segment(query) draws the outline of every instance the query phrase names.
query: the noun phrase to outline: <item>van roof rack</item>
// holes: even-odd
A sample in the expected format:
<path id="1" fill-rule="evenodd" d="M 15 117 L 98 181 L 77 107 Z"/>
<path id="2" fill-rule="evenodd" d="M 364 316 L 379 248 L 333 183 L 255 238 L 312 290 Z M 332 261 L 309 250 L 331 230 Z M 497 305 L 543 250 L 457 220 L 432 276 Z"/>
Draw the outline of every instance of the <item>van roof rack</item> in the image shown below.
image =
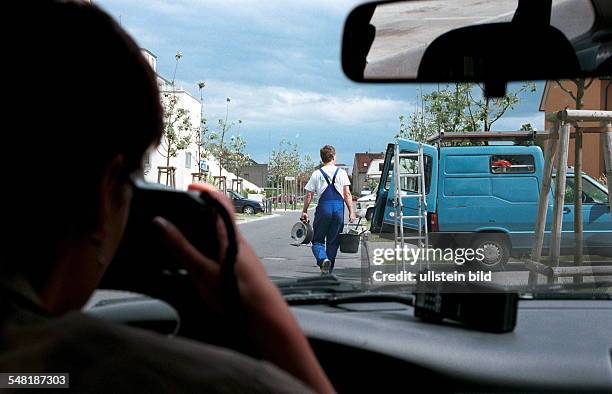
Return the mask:
<path id="1" fill-rule="evenodd" d="M 444 142 L 462 141 L 481 142 L 488 144 L 489 141 L 508 141 L 512 142 L 516 145 L 532 145 L 535 143 L 536 135 L 536 130 L 532 131 L 482 131 L 460 132 L 443 132 L 437 133 L 427 138 L 427 143 L 439 145 Z"/>

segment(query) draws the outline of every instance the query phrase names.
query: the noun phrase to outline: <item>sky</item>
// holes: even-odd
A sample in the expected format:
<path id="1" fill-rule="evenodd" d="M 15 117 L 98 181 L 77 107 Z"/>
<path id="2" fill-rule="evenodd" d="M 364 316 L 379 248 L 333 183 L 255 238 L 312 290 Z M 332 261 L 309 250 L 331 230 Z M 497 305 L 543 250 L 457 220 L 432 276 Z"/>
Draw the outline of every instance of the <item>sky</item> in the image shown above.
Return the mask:
<path id="1" fill-rule="evenodd" d="M 112 14 L 140 45 L 157 55 L 157 72 L 170 79 L 174 71 L 176 51 L 180 51 L 183 55 L 176 72 L 177 83 L 199 98 L 197 81 L 205 81 L 206 86 L 203 91 L 204 114 L 212 128 L 225 116 L 226 97 L 230 97 L 229 121 L 242 121 L 239 131 L 236 125 L 229 134 L 240 134 L 247 140 L 247 152 L 258 162 L 267 163 L 270 152 L 284 139 L 298 144 L 300 151 L 317 159 L 320 146 L 330 144 L 336 146 L 338 161 L 352 166 L 355 152 L 382 152 L 397 132 L 399 115 L 409 116 L 416 107 L 418 91 L 433 91 L 438 85 L 400 84 L 360 84 L 347 80 L 340 67 L 340 44 L 344 21 L 351 9 L 363 1 L 353 0 L 221 0 L 217 1 L 195 0 L 93 0 L 96 4 Z M 520 104 L 496 123 L 494 130 L 515 130 L 525 123 L 530 123 L 538 130 L 543 130 L 544 120 L 538 109 L 543 83 L 538 83 L 538 93 L 524 96 Z"/>

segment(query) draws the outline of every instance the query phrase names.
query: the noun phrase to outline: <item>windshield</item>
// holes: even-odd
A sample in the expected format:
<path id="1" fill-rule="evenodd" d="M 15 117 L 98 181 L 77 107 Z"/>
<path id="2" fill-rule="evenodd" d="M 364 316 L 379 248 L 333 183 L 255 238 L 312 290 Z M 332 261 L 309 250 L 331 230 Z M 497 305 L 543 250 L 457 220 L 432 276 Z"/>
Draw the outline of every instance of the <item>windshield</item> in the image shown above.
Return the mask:
<path id="1" fill-rule="evenodd" d="M 562 81 L 522 81 L 509 84 L 505 98 L 486 99 L 480 84 L 354 84 L 342 74 L 339 57 L 343 20 L 358 1 L 227 2 L 163 1 L 148 2 L 100 0 L 95 3 L 108 11 L 133 35 L 157 76 L 167 117 L 165 142 L 149 151 L 144 159 L 144 179 L 184 190 L 193 182 L 208 182 L 239 201 L 234 201 L 238 226 L 257 253 L 272 280 L 284 281 L 328 274 L 373 292 L 413 284 L 406 273 L 439 266 L 449 280 L 467 278 L 528 291 L 531 283 L 592 284 L 612 280 L 612 222 L 607 184 L 605 152 L 599 132 L 584 132 L 582 143 L 582 195 L 576 198 L 576 175 L 568 170 L 565 195 L 558 217 L 562 222 L 560 239 L 554 241 L 553 224 L 557 170 L 544 202 L 540 204 L 547 163 L 554 159 L 544 156 L 557 130 L 547 115 L 568 108 L 610 110 L 611 81 L 605 79 Z M 399 53 L 406 54 L 452 28 L 512 17 L 517 1 L 418 1 L 378 8 L 372 19 L 378 30 L 368 60 L 373 65 Z M 552 20 L 571 40 L 585 33 L 595 21 L 595 12 L 590 1 L 571 2 L 585 21 L 578 26 L 563 18 L 569 13 L 558 8 Z M 543 230 L 540 256 L 532 256 L 541 206 L 549 210 L 541 222 Z M 292 232 L 305 209 L 314 234 Z M 575 130 L 572 126 L 566 167 L 576 167 Z M 482 138 L 439 139 L 456 133 L 481 133 Z M 421 38 L 408 43 L 400 38 L 408 32 Z M 580 122 L 579 126 L 593 131 L 600 123 Z M 375 200 L 356 201 L 370 191 L 377 195 Z M 487 141 L 486 136 L 504 132 L 509 136 Z M 413 253 L 424 248 L 435 251 L 416 258 Z M 357 219 L 350 223 L 349 206 Z M 407 254 L 397 256 L 398 244 Z M 396 161 L 402 170 L 394 174 Z M 556 7 L 570 2 L 558 0 Z"/>

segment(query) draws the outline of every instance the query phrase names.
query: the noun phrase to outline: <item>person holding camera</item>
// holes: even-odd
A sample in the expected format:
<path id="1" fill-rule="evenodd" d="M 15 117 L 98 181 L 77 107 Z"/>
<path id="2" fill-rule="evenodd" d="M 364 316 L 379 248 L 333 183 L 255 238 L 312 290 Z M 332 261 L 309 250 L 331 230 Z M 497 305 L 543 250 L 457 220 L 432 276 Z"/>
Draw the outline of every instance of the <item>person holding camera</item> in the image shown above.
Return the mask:
<path id="1" fill-rule="evenodd" d="M 4 230 L 0 243 L 0 371 L 7 373 L 69 373 L 69 386 L 75 392 L 136 392 L 156 393 L 179 392 L 311 392 L 330 393 L 334 390 L 277 287 L 271 282 L 252 248 L 235 228 L 238 250 L 234 270 L 247 333 L 264 360 L 260 361 L 231 350 L 180 338 L 172 338 L 96 319 L 80 312 L 102 279 L 123 238 L 135 186 L 131 180 L 141 174 L 144 154 L 159 144 L 163 131 L 163 113 L 155 74 L 134 41 L 111 17 L 94 5 L 74 0 L 42 0 L 34 2 L 15 2 L 5 11 L 20 24 L 11 24 L 5 50 L 12 55 L 6 66 L 6 86 L 12 97 L 5 105 L 4 158 L 7 163 L 19 163 L 19 167 L 5 173 L 2 212 Z M 156 242 L 164 245 L 196 283 L 201 299 L 221 316 L 230 314 L 222 300 L 221 264 L 200 253 L 171 221 L 158 216 L 151 225 L 158 228 Z M 233 215 L 232 202 L 215 190 L 203 190 Z M 225 224 L 219 219 L 217 228 L 209 229 L 224 248 Z M 35 94 L 40 104 L 34 110 L 26 103 Z M 24 138 L 33 142 L 27 145 L 28 158 L 24 161 Z"/>

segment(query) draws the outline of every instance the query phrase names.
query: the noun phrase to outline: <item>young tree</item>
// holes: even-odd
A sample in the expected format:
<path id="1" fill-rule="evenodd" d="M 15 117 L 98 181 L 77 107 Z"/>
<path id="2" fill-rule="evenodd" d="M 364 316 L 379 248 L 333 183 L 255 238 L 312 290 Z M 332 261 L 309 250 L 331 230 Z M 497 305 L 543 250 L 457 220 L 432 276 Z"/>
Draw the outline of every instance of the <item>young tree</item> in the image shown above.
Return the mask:
<path id="1" fill-rule="evenodd" d="M 491 99 L 484 96 L 484 86 L 480 84 L 470 84 L 470 86 L 466 91 L 467 96 L 468 122 L 468 129 L 471 131 L 491 131 L 493 124 L 499 120 L 507 111 L 514 108 L 520 101 L 520 96 L 524 93 L 535 92 L 537 89 L 535 83 L 531 82 L 525 82 L 517 89 L 513 91 L 508 91 L 504 97 Z"/>
<path id="2" fill-rule="evenodd" d="M 200 104 L 201 108 L 200 119 L 200 127 L 195 127 L 191 134 L 191 141 L 196 148 L 195 155 L 197 160 L 198 172 L 201 173 L 200 163 L 204 159 L 211 153 L 211 146 L 212 140 L 210 131 L 208 127 L 207 120 L 204 116 L 203 106 L 203 96 L 202 91 L 205 86 L 205 82 L 202 81 L 197 84 L 200 95 Z"/>
<path id="3" fill-rule="evenodd" d="M 575 144 L 574 171 L 574 191 L 573 195 L 574 201 L 574 216 L 575 262 L 576 265 L 583 265 L 583 252 L 584 238 L 583 231 L 584 229 L 582 211 L 582 172 L 583 150 L 583 131 L 576 126 L 574 144 Z M 555 81 L 558 87 L 567 94 L 574 101 L 575 109 L 579 110 L 583 108 L 583 101 L 585 93 L 590 87 L 595 79 L 590 79 L 588 82 L 584 79 L 573 79 L 566 82 L 560 81 Z M 582 277 L 576 277 L 576 282 L 582 281 Z M 569 88 L 565 85 L 574 85 Z"/>
<path id="4" fill-rule="evenodd" d="M 236 181 L 238 182 L 243 167 L 248 164 L 251 160 L 250 156 L 246 152 L 246 140 L 242 136 L 238 135 L 236 136 L 232 136 L 227 146 L 227 157 L 226 161 L 229 169 L 234 173 L 236 177 Z"/>
<path id="5" fill-rule="evenodd" d="M 172 81 L 167 87 L 162 89 L 161 102 L 162 100 L 164 128 L 160 144 L 157 149 L 161 156 L 166 159 L 166 167 L 170 167 L 171 158 L 176 157 L 178 152 L 187 148 L 189 144 L 193 127 L 191 120 L 190 112 L 186 109 L 180 106 L 180 101 L 175 84 L 175 77 L 179 62 L 182 57 L 182 53 L 178 52 L 175 56 L 175 67 Z M 168 171 L 166 174 L 166 184 L 170 185 L 170 175 Z"/>
<path id="6" fill-rule="evenodd" d="M 509 92 L 502 98 L 491 99 L 484 97 L 482 86 L 478 84 L 462 83 L 456 83 L 420 96 L 414 111 L 407 120 L 404 116 L 400 116 L 400 128 L 396 136 L 422 142 L 433 133 L 467 131 L 490 131 L 494 123 L 519 103 L 523 93 L 536 91 L 535 83 L 527 82 L 517 89 Z"/>
<path id="7" fill-rule="evenodd" d="M 298 185 L 301 191 L 303 186 L 307 183 L 310 177 L 317 167 L 317 163 L 313 160 L 310 154 L 305 154 L 300 164 L 300 168 L 298 178 L 300 185 Z"/>
<path id="8" fill-rule="evenodd" d="M 281 140 L 278 147 L 271 152 L 269 167 L 269 170 L 273 178 L 275 187 L 283 186 L 281 187 L 286 190 L 286 184 L 285 177 L 290 176 L 298 176 L 300 169 L 300 156 L 297 145 L 286 140 Z"/>

